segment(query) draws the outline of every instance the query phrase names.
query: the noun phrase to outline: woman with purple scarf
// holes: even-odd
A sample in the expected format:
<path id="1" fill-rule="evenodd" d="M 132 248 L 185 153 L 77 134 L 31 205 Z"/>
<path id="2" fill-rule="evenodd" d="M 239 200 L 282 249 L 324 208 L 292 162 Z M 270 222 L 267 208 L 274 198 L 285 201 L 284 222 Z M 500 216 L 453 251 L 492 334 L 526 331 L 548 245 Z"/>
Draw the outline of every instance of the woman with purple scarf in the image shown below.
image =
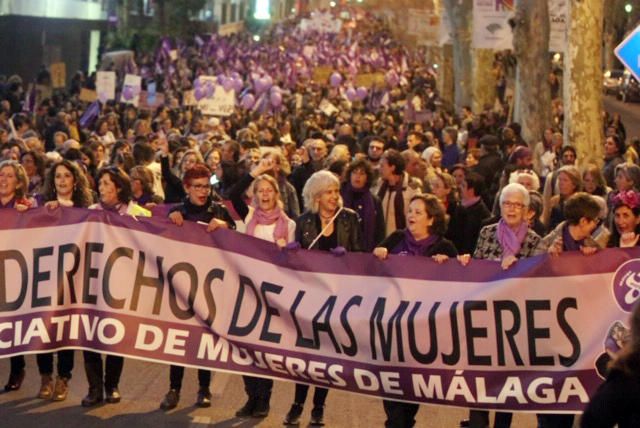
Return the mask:
<path id="1" fill-rule="evenodd" d="M 263 158 L 251 173 L 246 174 L 231 188 L 229 196 L 236 211 L 246 226 L 245 233 L 249 235 L 275 243 L 278 247 L 282 248 L 295 240 L 296 223 L 288 217 L 284 211 L 277 182 L 272 176 L 264 174 L 273 168 L 274 164 L 272 158 Z M 269 405 L 273 383 L 272 379 L 266 379 L 249 376 L 243 376 L 244 384 L 248 399 L 245 405 L 236 412 L 236 417 L 250 417 L 265 418 L 269 412 Z M 250 207 L 244 202 L 244 193 L 250 186 L 252 191 L 252 202 Z"/>
<path id="2" fill-rule="evenodd" d="M 530 197 L 529 193 L 525 187 L 518 183 L 511 183 L 504 187 L 499 198 L 501 217 L 498 223 L 486 226 L 481 229 L 479 237 L 473 257 L 477 259 L 483 259 L 500 261 L 502 268 L 506 270 L 520 259 L 533 256 L 542 253 L 541 238 L 533 230 L 529 228 L 527 216 Z M 489 426 L 489 412 L 482 410 L 470 410 L 469 421 L 463 421 L 462 425 L 474 428 L 483 428 Z M 512 413 L 496 412 L 494 428 L 506 428 L 511 427 Z"/>
<path id="3" fill-rule="evenodd" d="M 406 217 L 406 229 L 396 230 L 373 250 L 373 254 L 382 261 L 390 254 L 431 257 L 438 263 L 442 263 L 450 257 L 457 257 L 457 251 L 453 243 L 445 238 L 446 224 L 444 207 L 436 196 L 428 194 L 415 196 L 411 199 Z M 419 409 L 418 404 L 387 400 L 382 400 L 387 419 L 385 423 L 385 428 L 412 428 L 415 423 L 415 417 Z"/>
<path id="4" fill-rule="evenodd" d="M 363 159 L 359 159 L 351 163 L 347 168 L 345 176 L 347 180 L 343 185 L 341 189 L 341 194 L 344 206 L 353 210 L 357 213 L 360 219 L 360 227 L 361 231 L 362 247 L 364 251 L 371 251 L 385 238 L 385 222 L 381 203 L 378 197 L 371 193 L 370 186 L 373 180 L 373 172 L 369 162 Z"/>

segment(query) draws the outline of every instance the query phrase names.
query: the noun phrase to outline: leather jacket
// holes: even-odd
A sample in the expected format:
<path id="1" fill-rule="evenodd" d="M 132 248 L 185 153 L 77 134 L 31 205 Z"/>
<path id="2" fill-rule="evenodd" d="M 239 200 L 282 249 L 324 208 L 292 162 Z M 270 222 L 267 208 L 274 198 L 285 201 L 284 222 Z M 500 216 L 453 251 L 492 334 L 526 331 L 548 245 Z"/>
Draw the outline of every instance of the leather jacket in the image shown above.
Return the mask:
<path id="1" fill-rule="evenodd" d="M 359 220 L 357 213 L 350 209 L 344 207 L 335 220 L 335 227 L 337 235 L 337 245 L 344 247 L 347 251 L 354 252 L 360 252 L 364 250 L 361 247 Z M 305 249 L 309 249 L 309 247 L 321 231 L 321 223 L 318 214 L 307 211 L 296 219 L 296 241 Z"/>

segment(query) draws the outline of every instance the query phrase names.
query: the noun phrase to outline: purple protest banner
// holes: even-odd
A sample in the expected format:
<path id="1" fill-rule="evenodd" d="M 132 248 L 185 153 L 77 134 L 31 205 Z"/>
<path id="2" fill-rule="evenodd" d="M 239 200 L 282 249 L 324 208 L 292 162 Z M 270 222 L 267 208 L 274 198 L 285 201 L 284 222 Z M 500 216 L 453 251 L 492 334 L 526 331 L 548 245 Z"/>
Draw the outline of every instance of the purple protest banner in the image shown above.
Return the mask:
<path id="1" fill-rule="evenodd" d="M 177 364 L 307 383 L 390 399 L 464 407 L 539 412 L 580 412 L 599 383 L 607 361 L 620 346 L 629 312 L 639 296 L 640 250 L 607 249 L 589 257 L 574 252 L 555 258 L 541 256 L 519 261 L 505 272 L 497 262 L 473 260 L 467 268 L 452 260 L 439 265 L 429 258 L 394 256 L 382 262 L 370 254 L 334 255 L 315 251 L 279 249 L 271 243 L 225 229 L 206 234 L 204 225 L 189 223 L 177 228 L 165 218 L 136 219 L 102 211 L 40 208 L 23 213 L 0 210 L 0 357 L 65 348 L 88 349 L 152 361 Z"/>

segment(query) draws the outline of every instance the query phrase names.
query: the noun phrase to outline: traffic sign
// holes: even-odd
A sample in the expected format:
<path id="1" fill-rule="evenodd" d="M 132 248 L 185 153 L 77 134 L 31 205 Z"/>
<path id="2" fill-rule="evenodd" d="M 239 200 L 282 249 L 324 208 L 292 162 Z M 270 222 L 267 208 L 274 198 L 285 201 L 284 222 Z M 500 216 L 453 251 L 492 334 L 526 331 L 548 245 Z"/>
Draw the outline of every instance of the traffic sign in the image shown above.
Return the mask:
<path id="1" fill-rule="evenodd" d="M 640 26 L 639 26 L 615 48 L 615 54 L 617 57 L 623 64 L 633 75 L 640 83 Z"/>

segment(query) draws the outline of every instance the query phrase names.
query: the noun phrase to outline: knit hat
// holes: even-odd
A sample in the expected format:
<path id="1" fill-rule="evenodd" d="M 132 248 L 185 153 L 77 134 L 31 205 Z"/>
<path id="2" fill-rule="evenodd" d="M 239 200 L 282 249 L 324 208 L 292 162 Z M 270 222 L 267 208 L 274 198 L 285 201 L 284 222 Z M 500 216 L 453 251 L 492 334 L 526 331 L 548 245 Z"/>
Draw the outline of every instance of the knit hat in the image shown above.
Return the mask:
<path id="1" fill-rule="evenodd" d="M 427 148 L 422 152 L 421 158 L 422 157 L 430 166 L 431 164 L 431 159 L 432 157 L 435 153 L 440 151 L 440 149 L 436 147 L 432 146 Z"/>
<path id="2" fill-rule="evenodd" d="M 509 157 L 508 161 L 509 162 L 507 163 L 514 164 L 519 160 L 528 157 L 532 156 L 532 151 L 527 147 L 521 146 L 517 146 L 514 150 Z"/>

